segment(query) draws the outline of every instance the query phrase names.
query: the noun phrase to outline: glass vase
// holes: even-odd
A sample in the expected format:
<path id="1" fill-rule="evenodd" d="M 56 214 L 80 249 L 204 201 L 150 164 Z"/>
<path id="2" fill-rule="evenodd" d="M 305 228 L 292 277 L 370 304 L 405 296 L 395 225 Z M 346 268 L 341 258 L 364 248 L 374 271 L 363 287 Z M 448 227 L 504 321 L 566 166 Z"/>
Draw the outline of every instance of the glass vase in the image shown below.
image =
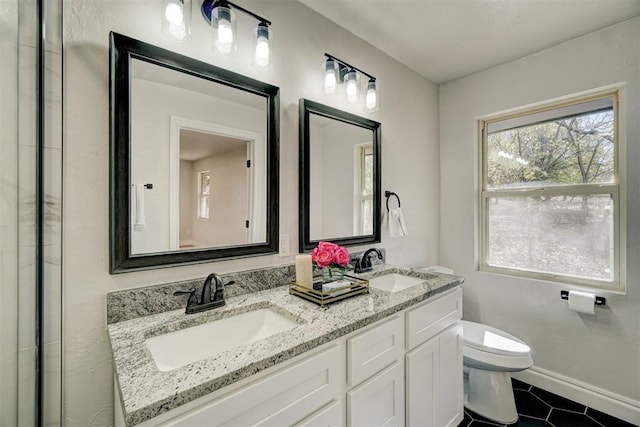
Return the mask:
<path id="1" fill-rule="evenodd" d="M 326 267 L 322 269 L 322 283 L 328 283 L 336 281 L 343 280 L 345 275 L 344 269 L 332 267 Z"/>

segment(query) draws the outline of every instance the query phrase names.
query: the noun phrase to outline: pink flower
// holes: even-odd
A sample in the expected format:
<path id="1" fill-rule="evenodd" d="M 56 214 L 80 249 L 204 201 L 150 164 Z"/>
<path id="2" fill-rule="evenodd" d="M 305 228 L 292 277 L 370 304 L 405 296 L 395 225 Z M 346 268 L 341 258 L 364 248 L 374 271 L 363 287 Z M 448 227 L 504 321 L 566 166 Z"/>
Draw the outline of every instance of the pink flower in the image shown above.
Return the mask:
<path id="1" fill-rule="evenodd" d="M 311 254 L 312 260 L 318 267 L 323 268 L 333 265 L 343 268 L 349 264 L 350 258 L 349 252 L 346 248 L 330 242 L 321 241 Z"/>
<path id="2" fill-rule="evenodd" d="M 334 256 L 334 263 L 341 267 L 344 267 L 349 264 L 350 260 L 350 255 L 348 251 L 345 247 L 339 246 L 337 250 L 335 251 Z"/>
<path id="3" fill-rule="evenodd" d="M 337 245 L 327 242 L 322 241 L 318 245 L 311 253 L 312 261 L 322 268 L 329 266 L 334 260 L 334 255 Z"/>

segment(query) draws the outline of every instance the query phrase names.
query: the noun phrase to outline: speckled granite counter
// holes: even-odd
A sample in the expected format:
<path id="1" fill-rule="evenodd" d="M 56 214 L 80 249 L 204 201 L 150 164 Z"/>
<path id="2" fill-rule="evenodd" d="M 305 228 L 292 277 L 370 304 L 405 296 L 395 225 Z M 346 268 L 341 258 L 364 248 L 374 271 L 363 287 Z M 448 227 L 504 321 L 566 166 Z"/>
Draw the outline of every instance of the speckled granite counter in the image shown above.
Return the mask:
<path id="1" fill-rule="evenodd" d="M 126 425 L 138 424 L 207 394 L 372 323 L 461 284 L 463 279 L 457 276 L 426 273 L 404 268 L 387 267 L 384 271 L 362 275 L 364 279 L 392 272 L 396 272 L 426 279 L 422 282 L 400 292 L 390 293 L 371 288 L 370 293 L 361 295 L 332 304 L 325 308 L 288 294 L 288 286 L 281 286 L 227 298 L 227 305 L 222 308 L 187 316 L 182 309 L 144 316 L 109 324 L 108 329 Z M 297 327 L 256 342 L 228 350 L 217 355 L 164 373 L 158 369 L 145 343 L 146 338 L 267 306 L 301 324 Z"/>

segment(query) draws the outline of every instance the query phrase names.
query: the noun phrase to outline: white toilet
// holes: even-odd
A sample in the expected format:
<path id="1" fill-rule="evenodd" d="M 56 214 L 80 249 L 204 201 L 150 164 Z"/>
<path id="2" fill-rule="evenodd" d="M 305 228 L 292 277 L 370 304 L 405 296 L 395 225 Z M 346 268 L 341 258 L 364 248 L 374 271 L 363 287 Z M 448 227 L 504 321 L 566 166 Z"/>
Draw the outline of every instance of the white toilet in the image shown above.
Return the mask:
<path id="1" fill-rule="evenodd" d="M 507 424 L 515 423 L 518 418 L 511 381 L 510 372 L 516 372 L 530 368 L 533 364 L 530 352 L 530 347 L 517 338 L 501 330 L 482 324 L 463 320 L 463 354 L 464 376 L 464 406 L 488 419 Z M 453 275 L 453 270 L 439 266 L 431 266 L 422 270 Z"/>
<path id="2" fill-rule="evenodd" d="M 502 423 L 508 424 L 516 422 L 518 418 L 511 381 L 510 372 L 516 372 L 530 368 L 533 364 L 529 346 L 517 338 L 501 330 L 482 324 L 463 320 L 463 346 L 464 386 L 465 407 L 489 419 Z"/>

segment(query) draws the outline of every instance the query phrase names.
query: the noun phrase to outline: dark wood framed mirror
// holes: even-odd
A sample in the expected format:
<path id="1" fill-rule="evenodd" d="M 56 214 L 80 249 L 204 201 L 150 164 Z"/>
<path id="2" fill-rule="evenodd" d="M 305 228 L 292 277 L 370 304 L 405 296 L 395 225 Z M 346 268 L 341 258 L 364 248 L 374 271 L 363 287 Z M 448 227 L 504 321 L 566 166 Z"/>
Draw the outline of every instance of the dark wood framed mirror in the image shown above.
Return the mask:
<path id="1" fill-rule="evenodd" d="M 277 253 L 279 211 L 279 88 L 215 66 L 112 32 L 110 36 L 110 273 L 114 273 Z"/>
<path id="2" fill-rule="evenodd" d="M 300 205 L 299 224 L 299 252 L 312 250 L 321 241 L 328 241 L 347 246 L 381 242 L 381 123 L 305 99 L 299 99 L 299 200 Z"/>

